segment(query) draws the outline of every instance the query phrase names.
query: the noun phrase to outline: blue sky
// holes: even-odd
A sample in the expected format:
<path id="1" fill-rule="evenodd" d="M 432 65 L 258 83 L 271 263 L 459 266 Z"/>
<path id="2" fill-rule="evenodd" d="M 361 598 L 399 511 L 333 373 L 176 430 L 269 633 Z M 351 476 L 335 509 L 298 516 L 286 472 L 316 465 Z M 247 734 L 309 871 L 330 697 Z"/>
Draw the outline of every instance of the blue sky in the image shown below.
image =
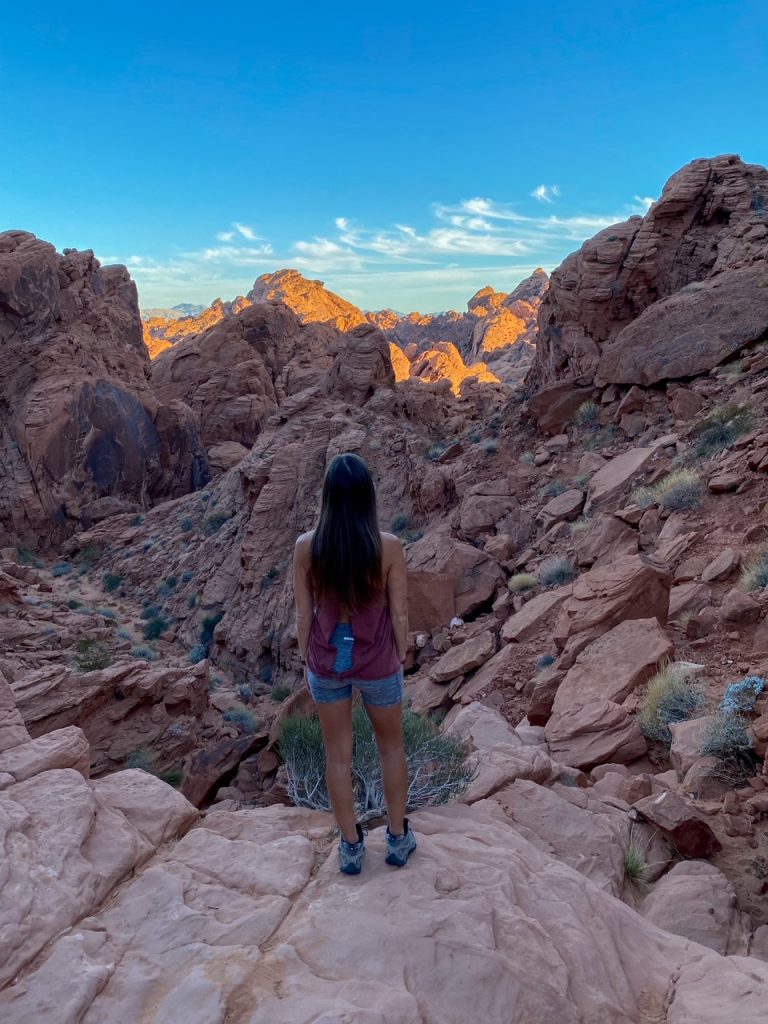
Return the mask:
<path id="1" fill-rule="evenodd" d="M 103 260 L 128 263 L 145 307 L 234 297 L 263 272 L 292 265 L 367 308 L 459 309 L 485 283 L 506 291 L 538 264 L 549 269 L 602 226 L 643 210 L 675 170 L 692 158 L 734 151 L 750 162 L 768 163 L 767 92 L 768 5 L 761 0 L 596 3 L 553 0 L 544 5 L 485 2 L 261 3 L 54 3 L 42 0 L 4 10 L 0 35 L 0 228 L 25 228 L 62 247 L 92 248 Z"/>

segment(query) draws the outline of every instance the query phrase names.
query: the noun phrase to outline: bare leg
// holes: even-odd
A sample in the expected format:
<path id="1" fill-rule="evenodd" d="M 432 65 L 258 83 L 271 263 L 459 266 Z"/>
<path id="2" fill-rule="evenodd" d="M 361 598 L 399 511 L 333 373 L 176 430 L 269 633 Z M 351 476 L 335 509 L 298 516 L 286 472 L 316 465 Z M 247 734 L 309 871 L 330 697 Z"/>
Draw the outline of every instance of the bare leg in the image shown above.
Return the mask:
<path id="1" fill-rule="evenodd" d="M 399 704 L 391 707 L 381 707 L 366 705 L 366 710 L 373 726 L 382 767 L 382 779 L 388 813 L 389 828 L 392 835 L 401 835 L 404 831 L 404 820 L 407 805 L 408 775 L 407 763 L 404 748 L 402 721 L 402 706 Z"/>
<path id="2" fill-rule="evenodd" d="M 351 771 L 353 740 L 351 710 L 351 698 L 330 703 L 316 704 L 322 728 L 326 759 L 326 782 L 336 822 L 345 840 L 351 843 L 358 842 Z"/>

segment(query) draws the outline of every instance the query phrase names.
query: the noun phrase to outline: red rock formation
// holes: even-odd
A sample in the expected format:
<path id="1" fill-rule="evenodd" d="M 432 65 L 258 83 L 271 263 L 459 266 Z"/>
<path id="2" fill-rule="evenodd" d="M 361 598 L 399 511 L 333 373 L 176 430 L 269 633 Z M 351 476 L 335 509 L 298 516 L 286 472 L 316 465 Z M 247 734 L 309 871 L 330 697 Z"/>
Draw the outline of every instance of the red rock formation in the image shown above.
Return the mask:
<path id="1" fill-rule="evenodd" d="M 601 231 L 556 269 L 539 315 L 539 339 L 535 365 L 526 383 L 529 393 L 564 378 L 647 385 L 674 378 L 686 378 L 707 371 L 765 334 L 768 327 L 768 242 L 768 169 L 744 163 L 735 155 L 693 161 L 674 175 L 648 213 Z"/>
<path id="2" fill-rule="evenodd" d="M 25 232 L 11 231 L 0 235 L 0 345 L 4 354 L 0 368 L 0 397 L 4 414 L 0 428 L 0 535 L 36 540 L 70 532 L 87 512 L 88 506 L 104 497 L 129 499 L 138 508 L 154 498 L 185 493 L 207 479 L 207 469 L 191 412 L 179 403 L 163 408 L 148 387 L 149 361 L 143 342 L 136 290 L 124 267 L 101 267 L 91 251 L 57 253 L 52 246 Z"/>
<path id="3" fill-rule="evenodd" d="M 163 316 L 142 318 L 143 336 L 151 359 L 155 359 L 162 352 L 186 338 L 194 336 L 209 329 L 226 317 L 235 314 L 251 305 L 250 299 L 240 296 L 231 302 L 224 302 L 218 298 L 208 307 L 199 312 L 189 316 L 173 317 Z"/>
<path id="4" fill-rule="evenodd" d="M 305 279 L 297 270 L 283 269 L 259 277 L 246 297 L 253 303 L 280 301 L 292 309 L 302 323 L 316 322 L 327 323 L 344 331 L 349 330 L 366 322 L 366 318 L 360 309 L 325 288 L 322 281 Z"/>

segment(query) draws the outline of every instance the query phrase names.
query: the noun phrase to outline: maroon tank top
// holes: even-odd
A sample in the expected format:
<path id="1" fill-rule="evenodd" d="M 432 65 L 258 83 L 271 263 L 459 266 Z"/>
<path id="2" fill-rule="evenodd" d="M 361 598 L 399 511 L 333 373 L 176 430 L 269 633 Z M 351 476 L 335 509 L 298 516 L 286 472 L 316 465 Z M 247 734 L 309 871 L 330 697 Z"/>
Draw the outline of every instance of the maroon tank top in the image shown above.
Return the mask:
<path id="1" fill-rule="evenodd" d="M 354 641 L 352 652 L 352 666 L 347 670 L 337 673 L 333 668 L 338 648 L 329 642 L 338 620 L 339 608 L 337 601 L 315 606 L 311 625 L 307 654 L 307 666 L 315 675 L 339 679 L 354 678 L 369 680 L 382 679 L 394 674 L 401 666 L 397 651 L 396 643 L 389 605 L 386 600 L 382 603 L 375 603 L 358 612 L 349 614 Z"/>

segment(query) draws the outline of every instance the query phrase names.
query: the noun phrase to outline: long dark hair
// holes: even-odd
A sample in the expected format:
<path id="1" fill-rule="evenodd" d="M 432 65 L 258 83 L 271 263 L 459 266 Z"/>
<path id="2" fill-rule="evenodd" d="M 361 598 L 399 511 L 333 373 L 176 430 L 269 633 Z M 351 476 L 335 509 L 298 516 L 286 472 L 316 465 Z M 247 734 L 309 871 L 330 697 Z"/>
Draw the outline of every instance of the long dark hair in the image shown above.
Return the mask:
<path id="1" fill-rule="evenodd" d="M 382 586 L 381 558 L 382 550 L 377 514 L 375 489 L 369 469 L 363 459 L 351 452 L 334 456 L 325 474 L 320 515 L 311 545 L 310 578 L 316 599 L 332 597 L 351 611 L 360 610 L 370 603 Z"/>

